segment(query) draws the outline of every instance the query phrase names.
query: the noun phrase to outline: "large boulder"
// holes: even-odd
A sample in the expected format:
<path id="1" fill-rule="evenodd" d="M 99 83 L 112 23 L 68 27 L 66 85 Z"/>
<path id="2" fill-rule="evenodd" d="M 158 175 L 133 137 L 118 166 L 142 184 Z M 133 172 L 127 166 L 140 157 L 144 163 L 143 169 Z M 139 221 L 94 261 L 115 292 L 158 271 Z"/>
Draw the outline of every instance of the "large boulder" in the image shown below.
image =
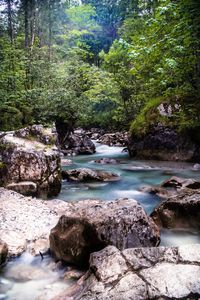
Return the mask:
<path id="1" fill-rule="evenodd" d="M 19 191 L 23 194 L 29 194 L 33 191 L 32 195 L 41 195 L 47 197 L 56 195 L 60 192 L 61 186 L 61 179 L 60 156 L 58 151 L 54 144 L 51 144 L 51 134 L 48 135 L 45 130 L 42 136 L 42 126 L 34 126 L 36 125 L 11 133 L 4 133 L 0 139 L 0 153 L 2 162 L 1 164 L 4 171 L 2 182 L 4 186 L 9 185 L 9 189 L 13 187 L 14 190 Z M 29 183 L 29 190 L 27 193 L 27 182 L 17 186 L 15 185 L 26 181 L 32 182 L 31 187 Z M 36 192 L 35 189 L 34 184 L 36 184 Z M 45 144 L 41 142 L 43 140 Z M 22 190 L 24 185 L 24 191 Z"/>
<path id="2" fill-rule="evenodd" d="M 149 132 L 144 136 L 138 137 L 133 135 L 129 137 L 128 149 L 130 156 L 140 159 L 151 159 L 171 161 L 200 161 L 200 146 L 199 142 L 192 139 L 189 134 L 182 134 L 178 133 L 175 129 L 169 128 L 160 125 L 155 127 L 150 128 Z"/>
<path id="3" fill-rule="evenodd" d="M 107 172 L 99 170 L 94 170 L 87 168 L 77 168 L 79 169 L 64 170 L 62 171 L 62 175 L 63 179 L 66 179 L 70 181 L 78 181 L 82 182 L 95 181 L 115 181 L 120 179 L 119 175 L 118 175 L 115 173 L 111 172 Z"/>
<path id="4" fill-rule="evenodd" d="M 64 155 L 69 155 L 88 154 L 92 154 L 96 152 L 96 149 L 94 144 L 92 141 L 86 134 L 76 132 L 78 133 L 71 133 L 68 135 L 63 139 L 58 139 L 59 142 L 58 145 L 60 149 Z"/>
<path id="5" fill-rule="evenodd" d="M 145 248 L 127 249 L 121 252 L 116 248 L 111 245 L 99 252 L 91 254 L 89 263 L 90 267 L 88 272 L 74 287 L 70 288 L 64 293 L 54 300 L 62 300 L 66 299 L 77 300 L 120 300 L 175 299 L 200 299 L 200 245 L 187 245 L 177 247 L 167 248 L 163 247 L 153 248 Z"/>
<path id="6" fill-rule="evenodd" d="M 135 200 L 129 199 L 122 199 L 111 202 L 89 201 L 81 201 L 73 204 L 71 211 L 68 210 L 60 219 L 56 227 L 51 230 L 50 237 L 50 248 L 56 259 L 64 261 L 82 266 L 87 265 L 90 253 L 101 249 L 108 245 L 114 245 L 121 250 L 127 248 L 144 246 L 143 247 L 158 245 L 160 240 L 158 228 L 146 214 L 143 208 Z"/>
<path id="7" fill-rule="evenodd" d="M 167 228 L 195 228 L 199 230 L 200 226 L 200 190 L 185 189 L 181 191 L 176 195 L 172 196 L 165 201 L 164 201 L 159 205 L 155 208 L 151 215 L 151 216 L 157 225 Z"/>

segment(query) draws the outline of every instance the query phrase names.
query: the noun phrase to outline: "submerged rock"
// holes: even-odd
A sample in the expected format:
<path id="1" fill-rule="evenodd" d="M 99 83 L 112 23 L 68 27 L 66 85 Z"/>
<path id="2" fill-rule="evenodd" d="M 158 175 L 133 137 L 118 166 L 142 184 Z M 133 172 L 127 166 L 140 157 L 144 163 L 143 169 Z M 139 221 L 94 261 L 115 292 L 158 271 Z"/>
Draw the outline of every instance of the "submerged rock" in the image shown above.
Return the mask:
<path id="1" fill-rule="evenodd" d="M 156 224 L 165 228 L 195 228 L 200 229 L 200 190 L 193 190 L 187 189 L 170 198 L 163 202 L 155 208 L 151 215 Z"/>
<path id="2" fill-rule="evenodd" d="M 55 196 L 60 192 L 61 186 L 60 156 L 55 145 L 41 143 L 37 140 L 43 140 L 47 143 L 51 142 L 49 137 L 41 135 L 42 126 L 39 126 L 39 131 L 36 130 L 36 126 L 34 125 L 23 129 L 22 129 L 13 133 L 5 134 L 3 136 L 0 140 L 1 145 L 0 148 L 0 153 L 5 171 L 3 175 L 3 180 L 4 186 L 9 185 L 9 187 L 26 195 L 29 194 L 33 195 Z M 27 181 L 32 182 L 31 186 L 27 187 Z M 35 190 L 34 184 L 37 186 L 36 191 Z"/>
<path id="3" fill-rule="evenodd" d="M 116 164 L 120 163 L 120 161 L 112 158 L 102 158 L 98 160 L 95 160 L 95 163 L 104 164 Z"/>
<path id="4" fill-rule="evenodd" d="M 128 146 L 130 156 L 140 159 L 175 161 L 199 161 L 200 157 L 200 144 L 191 138 L 189 134 L 185 135 L 179 133 L 175 130 L 171 128 L 167 128 L 161 125 L 157 125 L 159 126 L 152 127 L 146 135 L 142 137 L 138 137 L 133 135 L 129 137 L 129 141 Z"/>
<path id="5" fill-rule="evenodd" d="M 170 248 L 161 247 L 155 248 L 143 248 L 127 249 L 121 252 L 113 246 L 109 246 L 101 251 L 91 254 L 89 263 L 90 267 L 88 272 L 76 285 L 55 299 L 56 300 L 62 300 L 67 299 L 76 300 L 80 299 L 85 300 L 125 300 L 129 299 L 133 300 L 156 299 L 199 299 L 200 295 L 200 245 L 190 245 Z"/>
<path id="6" fill-rule="evenodd" d="M 62 171 L 62 175 L 63 179 L 66 179 L 70 181 L 79 181 L 83 182 L 92 181 L 115 181 L 120 179 L 120 177 L 115 173 L 102 171 L 100 170 L 93 170 L 86 168 L 78 168 L 80 169 L 64 170 Z"/>
<path id="7" fill-rule="evenodd" d="M 66 214 L 61 217 L 56 227 L 51 230 L 50 237 L 50 248 L 56 259 L 64 261 L 82 266 L 87 265 L 90 253 L 101 249 L 108 245 L 114 245 L 120 249 L 143 246 L 145 247 L 158 245 L 160 240 L 158 229 L 152 221 L 146 214 L 143 208 L 135 200 L 129 199 L 122 199 L 112 202 L 107 202 L 95 201 L 94 203 L 89 201 L 81 201 L 73 204 L 71 213 L 66 211 Z"/>

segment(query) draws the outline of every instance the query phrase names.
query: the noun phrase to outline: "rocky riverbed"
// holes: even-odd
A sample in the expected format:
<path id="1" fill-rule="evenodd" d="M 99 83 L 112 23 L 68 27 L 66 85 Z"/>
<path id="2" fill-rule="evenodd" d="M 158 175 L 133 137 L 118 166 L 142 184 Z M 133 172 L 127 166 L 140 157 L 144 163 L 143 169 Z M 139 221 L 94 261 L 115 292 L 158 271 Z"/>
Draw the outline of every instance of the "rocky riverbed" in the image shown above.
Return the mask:
<path id="1" fill-rule="evenodd" d="M 0 298 L 11 300 L 56 300 L 76 300 L 81 299 L 90 300 L 97 299 L 102 300 L 115 299 L 119 300 L 132 299 L 200 299 L 200 268 L 199 245 L 187 245 L 176 247 L 159 247 L 160 231 L 164 227 L 169 228 L 193 230 L 199 231 L 199 190 L 198 169 L 191 169 L 190 174 L 195 175 L 197 179 L 188 179 L 174 176 L 174 162 L 172 167 L 167 163 L 168 168 L 162 169 L 162 164 L 149 163 L 129 161 L 124 154 L 117 155 L 123 148 L 113 148 L 112 155 L 108 155 L 109 147 L 96 145 L 96 154 L 91 158 L 64 159 L 63 184 L 66 189 L 65 200 L 72 200 L 70 193 L 76 192 L 76 202 L 67 202 L 57 199 L 45 201 L 37 198 L 27 197 L 6 188 L 0 188 L 0 261 L 2 276 L 0 274 Z M 35 160 L 31 159 L 30 153 L 34 153 L 38 159 L 52 151 L 51 136 L 41 127 L 31 127 L 25 130 L 0 135 L 3 143 L 2 156 L 8 172 L 11 161 L 13 170 L 15 165 L 14 154 L 19 152 L 17 163 L 24 162 L 23 157 L 25 150 L 32 163 L 29 174 L 33 175 Z M 17 178 L 13 177 L 9 185 L 3 184 L 11 189 L 26 191 L 28 182 Z M 32 177 L 29 187 L 29 192 L 34 186 L 36 191 L 40 191 L 40 182 Z M 84 269 L 85 274 L 69 267 L 69 263 Z M 20 169 L 20 174 L 27 174 L 28 162 L 25 169 Z M 140 183 L 157 183 L 156 185 L 140 186 Z M 6 173 L 8 177 L 19 173 L 11 172 Z M 105 136 L 109 143 L 113 135 Z M 39 163 L 41 170 L 45 170 L 46 166 Z M 51 181 L 47 181 L 47 187 L 52 188 Z M 49 249 L 55 261 L 50 259 Z M 114 200 L 115 195 L 124 197 Z M 148 216 L 144 209 L 153 214 Z M 130 198 L 133 194 L 138 201 Z M 34 288 L 35 296 L 30 294 Z M 188 164 L 183 168 L 192 168 Z M 58 166 L 57 170 L 61 167 L 58 159 Z M 80 195 L 83 200 L 78 202 Z M 159 182 L 153 178 L 159 177 Z M 91 194 L 96 197 L 86 197 Z M 55 164 L 47 159 L 50 164 Z M 27 265 L 22 264 L 25 260 Z"/>

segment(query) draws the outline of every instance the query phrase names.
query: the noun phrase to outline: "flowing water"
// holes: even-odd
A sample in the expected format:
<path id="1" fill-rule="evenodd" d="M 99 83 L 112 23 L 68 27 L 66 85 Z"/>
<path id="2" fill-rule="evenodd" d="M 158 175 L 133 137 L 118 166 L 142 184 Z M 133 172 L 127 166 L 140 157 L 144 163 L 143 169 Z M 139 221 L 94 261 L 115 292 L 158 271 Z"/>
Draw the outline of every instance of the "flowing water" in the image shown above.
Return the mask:
<path id="1" fill-rule="evenodd" d="M 80 156 L 74 157 L 72 165 L 62 168 L 65 169 L 69 169 L 85 167 L 88 168 L 115 172 L 121 177 L 121 181 L 97 183 L 75 183 L 63 181 L 62 190 L 58 198 L 67 201 L 74 201 L 88 199 L 113 200 L 120 198 L 131 198 L 135 199 L 141 203 L 147 213 L 150 214 L 156 205 L 158 205 L 162 201 L 158 196 L 147 193 L 141 192 L 141 188 L 148 185 L 156 185 L 169 178 L 172 176 L 177 176 L 187 178 L 193 178 L 200 179 L 200 172 L 193 169 L 193 164 L 182 162 L 171 162 L 149 161 L 141 161 L 130 159 L 128 153 L 124 153 L 122 147 L 110 147 L 96 143 L 96 153 L 92 155 Z M 188 243 L 200 243 L 200 239 L 199 232 L 180 230 L 162 230 L 161 235 L 161 245 L 168 246 L 175 246 Z M 117 164 L 101 164 L 94 162 L 101 158 L 113 158 L 117 160 Z"/>
<path id="2" fill-rule="evenodd" d="M 83 167 L 115 172 L 122 177 L 120 181 L 111 182 L 81 183 L 70 183 L 63 180 L 62 190 L 60 194 L 57 198 L 67 201 L 74 201 L 88 199 L 114 200 L 118 198 L 133 198 L 140 202 L 149 215 L 157 204 L 161 201 L 157 196 L 145 193 L 140 191 L 141 187 L 148 185 L 154 185 L 159 184 L 164 180 L 174 175 L 187 178 L 200 178 L 200 172 L 193 170 L 193 165 L 186 163 L 147 161 L 137 161 L 129 158 L 128 154 L 122 152 L 123 148 L 119 147 L 109 147 L 105 145 L 96 144 L 97 151 L 94 155 L 90 155 L 73 157 L 73 163 L 69 166 L 63 168 L 71 169 Z M 29 254 L 25 253 L 19 258 L 8 263 L 0 275 L 0 300 L 48 300 L 71 285 L 72 281 L 63 279 L 63 269 L 56 269 L 55 265 L 49 256 L 45 256 L 43 261 L 40 257 L 34 258 Z M 179 230 L 165 230 L 161 231 L 161 245 L 168 246 L 176 246 L 181 244 L 196 243 L 200 243 L 200 237 L 199 232 Z M 119 160 L 116 164 L 108 164 L 104 165 L 96 163 L 94 160 L 107 157 Z"/>

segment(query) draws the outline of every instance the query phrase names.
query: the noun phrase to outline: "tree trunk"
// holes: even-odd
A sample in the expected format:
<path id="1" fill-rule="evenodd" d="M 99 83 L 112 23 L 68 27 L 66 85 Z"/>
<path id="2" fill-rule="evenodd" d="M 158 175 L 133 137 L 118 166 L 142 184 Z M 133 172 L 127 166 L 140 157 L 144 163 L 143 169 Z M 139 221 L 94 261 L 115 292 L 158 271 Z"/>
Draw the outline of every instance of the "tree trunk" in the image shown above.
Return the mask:
<path id="1" fill-rule="evenodd" d="M 25 47 L 28 48 L 29 46 L 29 1 L 27 0 L 23 0 L 24 17 L 24 23 L 25 39 Z"/>
<path id="2" fill-rule="evenodd" d="M 8 32 L 10 39 L 12 45 L 13 43 L 13 29 L 12 14 L 12 0 L 7 0 L 7 5 L 8 21 Z"/>

